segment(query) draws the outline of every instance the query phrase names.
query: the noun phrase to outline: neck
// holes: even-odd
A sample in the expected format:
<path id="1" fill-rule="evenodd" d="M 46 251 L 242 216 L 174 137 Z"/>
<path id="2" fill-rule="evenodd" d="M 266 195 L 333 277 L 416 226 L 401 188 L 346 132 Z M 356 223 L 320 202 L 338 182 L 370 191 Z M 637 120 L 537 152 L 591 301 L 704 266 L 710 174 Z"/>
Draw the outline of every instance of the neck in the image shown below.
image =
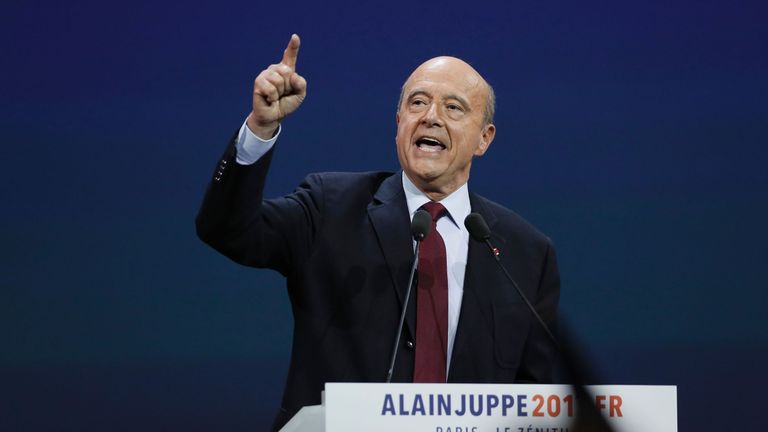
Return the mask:
<path id="1" fill-rule="evenodd" d="M 444 192 L 428 191 L 421 188 L 419 189 L 432 201 L 438 202 L 441 201 L 451 194 L 451 193 L 455 191 L 455 189 L 451 191 L 447 192 Z"/>
<path id="2" fill-rule="evenodd" d="M 432 201 L 438 202 L 443 200 L 457 190 L 467 182 L 465 181 L 460 183 L 440 184 L 426 182 L 420 179 L 415 180 L 406 174 L 405 174 L 414 185 Z"/>

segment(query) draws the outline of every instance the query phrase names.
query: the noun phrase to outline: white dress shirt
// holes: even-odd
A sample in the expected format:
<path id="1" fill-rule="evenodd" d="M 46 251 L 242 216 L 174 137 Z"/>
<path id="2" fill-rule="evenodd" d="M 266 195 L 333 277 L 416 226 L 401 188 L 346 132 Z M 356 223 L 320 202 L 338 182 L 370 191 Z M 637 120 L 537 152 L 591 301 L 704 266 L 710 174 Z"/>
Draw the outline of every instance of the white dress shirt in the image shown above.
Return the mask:
<path id="1" fill-rule="evenodd" d="M 247 126 L 247 119 L 241 127 L 238 136 L 236 144 L 236 162 L 242 165 L 250 165 L 254 163 L 271 149 L 276 141 L 281 131 L 281 124 L 275 134 L 270 140 L 264 140 L 255 135 Z"/>
<path id="2" fill-rule="evenodd" d="M 446 371 L 447 378 L 460 313 L 463 294 L 463 284 L 467 261 L 469 233 L 464 226 L 463 221 L 471 212 L 467 183 L 439 202 L 447 209 L 448 215 L 441 217 L 437 222 L 437 229 L 444 241 L 446 250 L 448 291 L 448 339 Z M 419 208 L 431 200 L 422 191 L 417 188 L 403 171 L 402 181 L 411 220 Z"/>
<path id="3" fill-rule="evenodd" d="M 446 249 L 448 290 L 448 340 L 446 370 L 446 376 L 448 376 L 456 331 L 458 324 L 463 294 L 463 285 L 467 259 L 469 234 L 464 226 L 463 221 L 471 211 L 467 183 L 439 202 L 447 209 L 448 214 L 437 221 L 437 229 L 444 241 Z M 236 162 L 242 165 L 249 165 L 255 162 L 270 150 L 275 143 L 281 131 L 281 126 L 270 140 L 264 140 L 253 134 L 244 122 L 239 132 L 236 144 L 237 153 Z M 402 172 L 402 183 L 411 220 L 419 208 L 431 200 Z"/>

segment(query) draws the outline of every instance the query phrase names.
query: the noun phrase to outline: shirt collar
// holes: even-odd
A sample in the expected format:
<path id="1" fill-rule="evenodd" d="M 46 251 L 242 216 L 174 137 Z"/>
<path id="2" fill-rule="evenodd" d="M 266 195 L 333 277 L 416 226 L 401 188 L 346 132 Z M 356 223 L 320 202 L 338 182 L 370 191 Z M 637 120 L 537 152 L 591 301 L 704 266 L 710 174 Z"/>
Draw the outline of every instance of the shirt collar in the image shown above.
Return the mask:
<path id="1" fill-rule="evenodd" d="M 471 207 L 469 198 L 467 182 L 462 185 L 462 186 L 439 202 L 446 208 L 451 220 L 460 230 L 464 230 L 463 221 L 471 211 Z M 408 208 L 411 218 L 420 207 L 431 200 L 413 183 L 403 171 L 402 174 L 402 182 Z"/>

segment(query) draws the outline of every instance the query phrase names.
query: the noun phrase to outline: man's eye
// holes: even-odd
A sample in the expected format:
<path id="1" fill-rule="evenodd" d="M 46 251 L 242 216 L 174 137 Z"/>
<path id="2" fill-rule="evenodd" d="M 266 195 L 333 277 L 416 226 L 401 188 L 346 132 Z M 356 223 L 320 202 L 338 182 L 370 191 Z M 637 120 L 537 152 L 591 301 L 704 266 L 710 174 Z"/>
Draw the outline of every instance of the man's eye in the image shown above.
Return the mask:
<path id="1" fill-rule="evenodd" d="M 413 100 L 411 104 L 414 105 L 424 105 L 425 103 L 424 101 L 420 100 Z"/>
<path id="2" fill-rule="evenodd" d="M 462 109 L 461 106 L 454 104 L 450 104 L 446 107 L 450 110 L 455 110 L 460 111 Z"/>

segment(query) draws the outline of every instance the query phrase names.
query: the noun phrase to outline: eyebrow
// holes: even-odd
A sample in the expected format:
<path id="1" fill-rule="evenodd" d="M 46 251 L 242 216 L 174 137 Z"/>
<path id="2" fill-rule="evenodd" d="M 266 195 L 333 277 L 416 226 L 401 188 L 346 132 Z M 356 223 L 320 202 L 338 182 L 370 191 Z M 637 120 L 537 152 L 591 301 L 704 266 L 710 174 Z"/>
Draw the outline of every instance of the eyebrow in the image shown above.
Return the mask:
<path id="1" fill-rule="evenodd" d="M 408 95 L 407 100 L 409 100 L 416 96 L 423 95 L 431 98 L 432 96 L 431 94 L 426 91 L 422 90 L 414 90 Z"/>
<path id="2" fill-rule="evenodd" d="M 467 111 L 471 111 L 471 106 L 466 99 L 456 94 L 450 94 L 445 97 L 445 99 L 453 99 L 459 102 Z M 423 95 L 431 98 L 433 97 L 430 93 L 424 90 L 413 90 L 408 96 L 407 100 L 411 100 L 415 96 Z"/>
<path id="3" fill-rule="evenodd" d="M 458 101 L 467 111 L 471 111 L 471 106 L 468 102 L 467 100 L 460 96 L 455 94 L 450 94 L 446 96 L 446 99 L 454 99 Z"/>

